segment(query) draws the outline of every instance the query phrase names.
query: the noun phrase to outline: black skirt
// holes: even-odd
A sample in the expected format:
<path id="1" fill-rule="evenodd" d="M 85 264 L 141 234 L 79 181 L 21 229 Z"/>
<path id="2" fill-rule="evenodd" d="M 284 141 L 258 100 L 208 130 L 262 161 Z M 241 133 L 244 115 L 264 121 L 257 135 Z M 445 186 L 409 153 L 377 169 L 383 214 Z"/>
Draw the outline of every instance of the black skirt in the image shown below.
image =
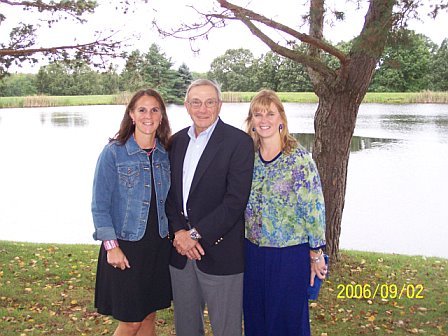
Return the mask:
<path id="1" fill-rule="evenodd" d="M 117 320 L 125 322 L 140 322 L 149 314 L 158 310 L 170 307 L 172 298 L 171 285 L 169 270 L 169 260 L 171 244 L 167 237 L 163 238 L 159 236 L 157 209 L 154 188 L 154 183 L 152 180 L 152 191 L 150 212 L 145 233 L 141 240 L 134 242 L 118 240 L 120 247 L 127 258 L 131 266 L 123 271 L 113 267 L 107 263 L 107 253 L 101 244 L 99 253 L 95 292 L 95 306 L 100 314 L 113 316 Z"/>

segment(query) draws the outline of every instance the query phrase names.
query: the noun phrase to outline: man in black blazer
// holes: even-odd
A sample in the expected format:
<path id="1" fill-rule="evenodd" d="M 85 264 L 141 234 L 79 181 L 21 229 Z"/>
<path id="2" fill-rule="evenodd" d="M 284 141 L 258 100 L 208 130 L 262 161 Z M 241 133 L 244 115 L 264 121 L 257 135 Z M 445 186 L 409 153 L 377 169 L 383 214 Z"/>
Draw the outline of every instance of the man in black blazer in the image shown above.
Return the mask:
<path id="1" fill-rule="evenodd" d="M 208 80 L 195 80 L 188 88 L 184 104 L 194 124 L 173 135 L 170 150 L 171 174 L 171 187 L 167 198 L 166 209 L 171 233 L 174 237 L 170 268 L 173 290 L 174 311 L 176 331 L 177 336 L 189 336 L 204 335 L 203 315 L 206 304 L 214 336 L 240 336 L 242 332 L 242 292 L 244 264 L 243 244 L 244 238 L 244 212 L 250 191 L 253 170 L 254 152 L 253 141 L 246 133 L 221 121 L 219 114 L 222 103 L 220 90 L 216 83 Z"/>

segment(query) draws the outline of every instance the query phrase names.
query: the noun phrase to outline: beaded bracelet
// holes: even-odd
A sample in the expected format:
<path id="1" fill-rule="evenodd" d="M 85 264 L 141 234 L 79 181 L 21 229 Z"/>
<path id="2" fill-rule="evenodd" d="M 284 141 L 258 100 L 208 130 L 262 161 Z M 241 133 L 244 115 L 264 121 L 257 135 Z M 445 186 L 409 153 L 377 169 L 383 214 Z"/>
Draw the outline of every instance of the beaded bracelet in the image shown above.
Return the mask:
<path id="1" fill-rule="evenodd" d="M 310 262 L 312 263 L 316 263 L 320 261 L 321 259 L 321 255 L 317 257 L 310 257 Z"/>
<path id="2" fill-rule="evenodd" d="M 103 245 L 106 251 L 107 251 L 119 246 L 118 241 L 116 240 L 105 240 L 107 241 L 103 241 Z"/>
<path id="3" fill-rule="evenodd" d="M 310 262 L 312 263 L 316 263 L 320 261 L 323 254 L 323 253 L 322 249 L 320 249 L 315 252 L 318 252 L 318 255 L 319 256 L 315 257 L 310 256 Z"/>

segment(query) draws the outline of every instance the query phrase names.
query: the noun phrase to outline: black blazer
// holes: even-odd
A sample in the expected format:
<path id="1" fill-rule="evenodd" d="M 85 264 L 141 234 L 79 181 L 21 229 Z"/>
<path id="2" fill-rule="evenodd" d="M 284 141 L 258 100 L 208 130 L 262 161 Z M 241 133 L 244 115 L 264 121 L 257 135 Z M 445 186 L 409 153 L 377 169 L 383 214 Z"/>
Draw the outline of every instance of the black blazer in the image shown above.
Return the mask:
<path id="1" fill-rule="evenodd" d="M 252 179 L 254 158 L 254 148 L 252 139 L 244 132 L 219 120 L 199 161 L 193 179 L 187 203 L 188 215 L 191 227 L 195 227 L 202 237 L 200 242 L 206 253 L 197 264 L 199 269 L 205 273 L 216 275 L 226 275 L 244 272 L 244 211 L 246 207 L 250 191 Z M 190 139 L 185 128 L 174 135 L 171 142 L 170 152 L 171 174 L 171 186 L 166 203 L 166 213 L 168 217 L 171 237 L 173 233 L 181 229 L 189 230 L 183 210 L 182 180 L 184 159 Z M 184 269 L 188 257 L 179 254 L 173 247 L 170 264 L 179 269 Z"/>

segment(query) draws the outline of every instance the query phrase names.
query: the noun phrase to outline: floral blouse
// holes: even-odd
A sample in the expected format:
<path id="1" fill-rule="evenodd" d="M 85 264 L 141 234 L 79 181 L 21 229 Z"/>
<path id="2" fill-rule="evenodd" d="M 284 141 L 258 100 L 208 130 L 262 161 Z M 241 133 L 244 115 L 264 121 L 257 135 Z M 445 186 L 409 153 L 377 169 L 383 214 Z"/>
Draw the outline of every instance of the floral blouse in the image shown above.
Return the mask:
<path id="1" fill-rule="evenodd" d="M 324 200 L 320 180 L 316 166 L 310 154 L 302 146 L 298 145 L 291 154 L 282 153 L 271 162 L 266 162 L 261 159 L 260 155 L 256 155 L 254 169 L 251 192 L 245 214 L 245 235 L 247 239 L 256 245 L 270 247 L 283 247 L 296 245 L 309 242 L 310 248 L 317 248 L 325 245 L 325 213 Z"/>

